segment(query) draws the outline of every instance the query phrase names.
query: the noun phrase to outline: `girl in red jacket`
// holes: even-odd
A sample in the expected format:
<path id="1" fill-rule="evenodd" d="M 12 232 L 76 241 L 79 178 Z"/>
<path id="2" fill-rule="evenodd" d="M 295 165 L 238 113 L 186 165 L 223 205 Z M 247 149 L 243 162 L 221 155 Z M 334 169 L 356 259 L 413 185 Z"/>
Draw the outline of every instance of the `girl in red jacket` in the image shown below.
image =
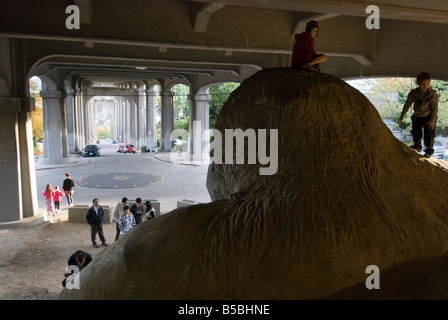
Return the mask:
<path id="1" fill-rule="evenodd" d="M 54 209 L 53 208 L 53 197 L 54 191 L 51 185 L 52 184 L 47 184 L 46 187 L 45 191 L 42 191 L 42 195 L 45 196 L 47 212 L 49 212 L 53 213 Z"/>
<path id="2" fill-rule="evenodd" d="M 56 186 L 53 195 L 53 200 L 55 207 L 56 213 L 59 213 L 60 207 L 60 203 L 61 199 L 65 196 L 65 193 L 63 191 L 59 190 L 59 186 Z"/>
<path id="3" fill-rule="evenodd" d="M 316 71 L 320 71 L 320 63 L 327 61 L 327 56 L 323 54 L 317 54 L 314 49 L 314 39 L 317 35 L 319 31 L 319 26 L 317 21 L 312 20 L 307 23 L 306 27 L 306 31 L 300 34 L 295 34 L 295 43 L 293 47 L 292 58 L 291 63 L 291 67 L 296 68 L 301 68 Z"/>

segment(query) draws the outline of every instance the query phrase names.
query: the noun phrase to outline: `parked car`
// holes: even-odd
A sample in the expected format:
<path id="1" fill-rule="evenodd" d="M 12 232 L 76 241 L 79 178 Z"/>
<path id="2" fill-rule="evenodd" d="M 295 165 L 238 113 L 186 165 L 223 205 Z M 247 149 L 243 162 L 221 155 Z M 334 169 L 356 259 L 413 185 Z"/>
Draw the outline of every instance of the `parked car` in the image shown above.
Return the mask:
<path id="1" fill-rule="evenodd" d="M 99 157 L 100 155 L 100 150 L 101 148 L 97 145 L 86 145 L 83 150 L 83 157 Z"/>
<path id="2" fill-rule="evenodd" d="M 438 159 L 440 159 L 445 160 L 444 155 L 444 151 L 443 146 L 435 146 L 434 149 L 434 153 L 432 157 Z"/>
<path id="3" fill-rule="evenodd" d="M 117 144 L 118 143 L 117 140 L 113 140 L 112 143 L 113 144 Z"/>
<path id="4" fill-rule="evenodd" d="M 134 153 L 135 155 L 136 151 L 136 147 L 135 146 L 131 144 L 127 144 L 124 148 L 123 153 Z"/>
<path id="5" fill-rule="evenodd" d="M 123 153 L 124 151 L 125 145 L 119 145 L 118 150 L 117 148 L 117 152 L 119 152 Z"/>

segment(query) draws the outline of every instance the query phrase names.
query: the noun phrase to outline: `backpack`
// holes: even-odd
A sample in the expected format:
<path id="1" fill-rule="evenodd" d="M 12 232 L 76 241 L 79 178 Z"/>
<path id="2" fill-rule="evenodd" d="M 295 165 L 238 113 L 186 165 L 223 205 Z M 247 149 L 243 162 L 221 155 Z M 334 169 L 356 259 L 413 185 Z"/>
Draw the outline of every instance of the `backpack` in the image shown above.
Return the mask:
<path id="1" fill-rule="evenodd" d="M 151 208 L 149 212 L 146 213 L 146 216 L 148 220 L 154 218 L 155 216 L 155 212 L 154 208 Z"/>

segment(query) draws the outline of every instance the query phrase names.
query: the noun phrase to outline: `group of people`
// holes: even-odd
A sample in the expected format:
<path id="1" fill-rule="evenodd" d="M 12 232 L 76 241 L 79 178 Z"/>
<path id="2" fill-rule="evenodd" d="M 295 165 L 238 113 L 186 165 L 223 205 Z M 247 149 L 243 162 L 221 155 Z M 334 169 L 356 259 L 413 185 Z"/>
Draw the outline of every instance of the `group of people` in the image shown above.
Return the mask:
<path id="1" fill-rule="evenodd" d="M 155 210 L 149 200 L 142 204 L 142 200 L 140 197 L 136 198 L 135 203 L 131 206 L 129 206 L 127 197 L 123 197 L 120 203 L 118 203 L 115 209 L 113 218 L 116 223 L 116 232 L 115 241 L 116 241 L 127 232 L 137 225 L 155 217 Z M 88 210 L 86 214 L 86 220 L 91 229 L 91 240 L 94 248 L 98 248 L 96 238 L 97 234 L 103 246 L 108 246 L 104 234 L 103 227 L 104 211 L 99 203 L 99 199 L 95 198 L 92 202 L 93 204 Z M 92 261 L 92 256 L 88 253 L 79 249 L 68 258 L 68 266 L 72 265 L 77 266 L 80 271 Z M 65 278 L 62 282 L 62 286 L 66 286 L 67 281 L 72 281 L 74 273 L 64 273 Z"/>
<path id="2" fill-rule="evenodd" d="M 115 241 L 116 241 L 127 232 L 137 225 L 155 217 L 155 210 L 149 200 L 142 204 L 142 200 L 140 197 L 136 198 L 135 202 L 131 207 L 128 203 L 128 198 L 124 197 L 116 206 L 113 217 L 113 221 L 116 222 L 116 232 Z M 91 228 L 91 240 L 94 248 L 98 248 L 96 237 L 98 235 L 103 246 L 107 246 L 107 244 L 104 235 L 103 228 L 104 210 L 99 204 L 99 199 L 95 198 L 93 201 L 93 205 L 87 210 L 86 219 Z"/>
<path id="3" fill-rule="evenodd" d="M 438 96 L 435 90 L 431 89 L 430 85 L 432 77 L 428 72 L 422 72 L 417 75 L 416 82 L 417 88 L 411 90 L 408 95 L 397 123 L 400 125 L 412 104 L 414 111 L 411 117 L 412 125 L 411 134 L 413 138 L 413 142 L 411 148 L 420 153 L 423 147 L 422 138 L 425 147 L 424 154 L 425 158 L 431 158 L 434 152 L 434 143 L 436 122 L 438 115 Z M 320 72 L 320 63 L 327 61 L 327 56 L 323 54 L 316 54 L 314 47 L 314 40 L 319 32 L 319 23 L 315 20 L 307 21 L 305 31 L 299 34 L 295 34 L 295 41 L 292 52 L 291 67 Z"/>
<path id="4" fill-rule="evenodd" d="M 116 231 L 115 242 L 128 231 L 136 225 L 155 217 L 155 211 L 151 203 L 148 199 L 143 206 L 141 197 L 136 197 L 135 203 L 131 206 L 128 205 L 128 198 L 123 197 L 120 203 L 118 203 L 115 209 L 113 219 L 116 223 Z"/>
<path id="5" fill-rule="evenodd" d="M 57 186 L 53 189 L 52 184 L 47 184 L 45 190 L 40 193 L 45 197 L 46 205 L 46 210 L 48 214 L 54 215 L 60 212 L 60 203 L 64 195 L 67 199 L 67 201 L 69 206 L 73 205 L 73 194 L 75 185 L 74 181 L 71 177 L 70 173 L 65 173 L 65 178 L 62 185 L 62 190 Z"/>

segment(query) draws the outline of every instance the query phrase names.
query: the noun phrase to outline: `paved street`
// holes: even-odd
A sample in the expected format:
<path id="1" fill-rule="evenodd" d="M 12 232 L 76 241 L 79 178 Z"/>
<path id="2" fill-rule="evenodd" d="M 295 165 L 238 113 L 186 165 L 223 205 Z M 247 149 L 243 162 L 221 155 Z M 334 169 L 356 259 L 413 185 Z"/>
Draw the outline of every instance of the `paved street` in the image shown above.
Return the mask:
<path id="1" fill-rule="evenodd" d="M 71 176 L 75 181 L 74 204 L 91 204 L 93 198 L 99 198 L 100 204 L 114 206 L 125 196 L 132 201 L 137 197 L 144 199 L 159 199 L 161 206 L 161 213 L 167 213 L 177 207 L 177 201 L 185 199 L 201 202 L 211 202 L 206 186 L 207 166 L 179 164 L 169 162 L 169 153 L 150 153 L 124 154 L 117 152 L 118 144 L 101 143 L 101 156 L 88 158 L 72 156 L 74 161 L 71 165 L 51 166 L 45 166 L 36 161 L 36 175 L 38 195 L 39 211 L 45 211 L 45 200 L 41 194 L 47 183 L 51 183 L 54 188 L 57 184 L 61 188 L 65 172 L 70 172 Z M 68 207 L 65 197 L 61 203 L 61 210 L 65 211 Z"/>

